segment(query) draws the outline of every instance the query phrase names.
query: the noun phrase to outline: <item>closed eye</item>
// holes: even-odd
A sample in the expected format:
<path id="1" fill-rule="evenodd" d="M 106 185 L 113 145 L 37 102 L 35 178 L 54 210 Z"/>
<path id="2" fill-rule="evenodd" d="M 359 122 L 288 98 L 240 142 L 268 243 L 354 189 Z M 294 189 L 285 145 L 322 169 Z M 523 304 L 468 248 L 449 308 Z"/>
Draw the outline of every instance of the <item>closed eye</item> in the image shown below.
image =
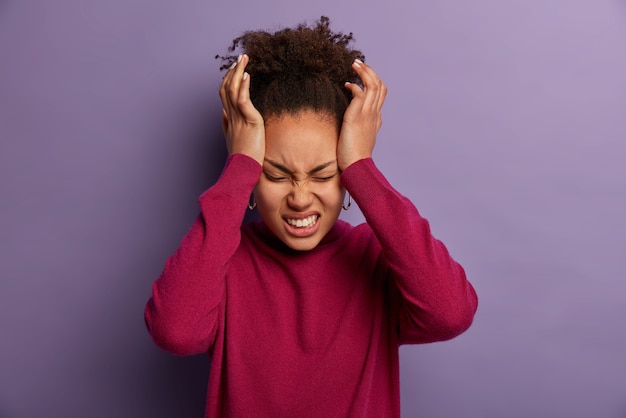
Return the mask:
<path id="1" fill-rule="evenodd" d="M 288 180 L 288 178 L 286 177 L 276 177 L 271 175 L 266 172 L 264 172 L 265 177 L 269 180 L 273 182 L 279 182 Z"/>
<path id="2" fill-rule="evenodd" d="M 317 176 L 312 178 L 316 181 L 326 182 L 332 179 L 337 175 L 335 174 L 328 176 Z"/>

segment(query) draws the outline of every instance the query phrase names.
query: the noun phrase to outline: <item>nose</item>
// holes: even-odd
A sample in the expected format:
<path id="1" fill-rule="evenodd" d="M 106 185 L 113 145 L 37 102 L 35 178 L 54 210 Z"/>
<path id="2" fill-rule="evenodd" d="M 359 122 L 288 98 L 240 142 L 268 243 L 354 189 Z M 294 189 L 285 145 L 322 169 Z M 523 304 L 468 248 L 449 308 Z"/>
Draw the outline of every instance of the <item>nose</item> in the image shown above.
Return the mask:
<path id="1" fill-rule="evenodd" d="M 309 190 L 309 186 L 307 180 L 297 181 L 294 180 L 291 192 L 288 197 L 287 202 L 290 207 L 295 210 L 302 211 L 308 208 L 312 204 L 313 200 L 313 193 Z"/>

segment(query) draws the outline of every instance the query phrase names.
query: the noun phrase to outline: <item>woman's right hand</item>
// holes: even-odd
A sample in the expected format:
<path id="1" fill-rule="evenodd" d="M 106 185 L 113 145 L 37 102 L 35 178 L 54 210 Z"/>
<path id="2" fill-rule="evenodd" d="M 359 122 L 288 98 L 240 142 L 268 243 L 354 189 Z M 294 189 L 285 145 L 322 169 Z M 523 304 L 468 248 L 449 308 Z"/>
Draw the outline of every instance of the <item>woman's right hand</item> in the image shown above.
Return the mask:
<path id="1" fill-rule="evenodd" d="M 229 154 L 240 153 L 248 156 L 254 159 L 262 165 L 265 151 L 265 136 L 264 121 L 262 116 L 252 103 L 249 96 L 250 78 L 249 74 L 244 71 L 249 59 L 248 55 L 241 55 L 236 63 L 228 70 L 223 79 L 219 93 L 223 107 L 223 117 L 222 128 L 224 133 Z"/>

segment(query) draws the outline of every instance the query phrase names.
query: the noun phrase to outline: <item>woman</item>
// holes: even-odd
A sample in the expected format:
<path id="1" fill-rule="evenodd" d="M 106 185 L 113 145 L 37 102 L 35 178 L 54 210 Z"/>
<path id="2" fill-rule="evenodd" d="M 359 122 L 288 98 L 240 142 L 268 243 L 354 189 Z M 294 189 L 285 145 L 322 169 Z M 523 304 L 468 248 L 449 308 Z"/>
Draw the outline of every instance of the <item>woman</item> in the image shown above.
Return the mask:
<path id="1" fill-rule="evenodd" d="M 219 181 L 199 197 L 201 213 L 155 283 L 145 311 L 146 324 L 157 345 L 180 356 L 207 352 L 211 357 L 206 416 L 267 417 L 400 417 L 398 345 L 451 339 L 471 326 L 478 299 L 461 266 L 452 259 L 443 244 L 431 236 L 427 221 L 420 216 L 414 205 L 389 184 L 371 158 L 379 128 L 386 88 L 359 51 L 349 48 L 353 35 L 331 32 L 328 18 L 322 17 L 313 27 L 303 25 L 271 33 L 262 31 L 248 32 L 233 41 L 230 51 L 242 50 L 242 55 L 221 57 L 227 70 L 219 92 L 223 108 L 223 127 L 229 154 Z M 342 209 L 348 209 L 354 197 L 368 222 L 355 227 L 337 219 Z M 241 226 L 247 206 L 258 210 L 262 221 Z"/>

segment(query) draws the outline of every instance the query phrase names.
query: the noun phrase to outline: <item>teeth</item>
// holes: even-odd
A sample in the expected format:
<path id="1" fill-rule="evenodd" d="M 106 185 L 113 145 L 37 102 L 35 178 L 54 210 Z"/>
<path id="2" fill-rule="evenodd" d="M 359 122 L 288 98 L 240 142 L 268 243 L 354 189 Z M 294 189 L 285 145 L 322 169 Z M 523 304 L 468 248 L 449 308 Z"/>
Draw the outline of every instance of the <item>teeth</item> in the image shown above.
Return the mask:
<path id="1" fill-rule="evenodd" d="M 317 215 L 313 215 L 303 219 L 287 219 L 287 223 L 291 225 L 299 228 L 303 227 L 307 227 L 312 225 L 317 221 L 318 217 Z"/>

